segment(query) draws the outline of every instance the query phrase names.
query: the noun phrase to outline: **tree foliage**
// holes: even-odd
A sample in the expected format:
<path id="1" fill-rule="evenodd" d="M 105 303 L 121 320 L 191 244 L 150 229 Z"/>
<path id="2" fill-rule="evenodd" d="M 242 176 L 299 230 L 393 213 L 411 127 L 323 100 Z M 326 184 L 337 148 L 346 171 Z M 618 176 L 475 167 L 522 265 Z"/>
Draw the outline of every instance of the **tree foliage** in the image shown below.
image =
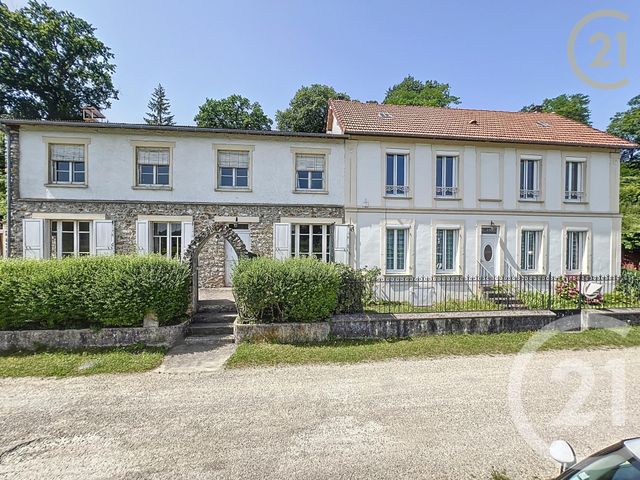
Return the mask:
<path id="1" fill-rule="evenodd" d="M 166 94 L 164 87 L 159 83 L 152 93 L 150 100 L 147 107 L 149 110 L 144 119 L 145 122 L 150 125 L 175 125 L 174 119 L 174 115 L 171 114 L 171 106 Z"/>
<path id="2" fill-rule="evenodd" d="M 258 102 L 251 103 L 250 100 L 239 95 L 233 95 L 219 100 L 207 98 L 205 102 L 199 107 L 199 111 L 194 119 L 199 127 L 253 130 L 270 130 L 272 122 L 264 112 L 261 106 Z"/>
<path id="3" fill-rule="evenodd" d="M 622 162 L 621 167 L 620 198 L 620 211 L 623 216 L 622 223 L 622 245 L 624 249 L 634 251 L 640 250 L 640 160 Z"/>
<path id="4" fill-rule="evenodd" d="M 277 111 L 275 116 L 277 124 L 279 130 L 316 133 L 322 133 L 326 131 L 326 125 L 328 110 L 328 103 L 329 99 L 337 99 L 348 100 L 351 98 L 345 93 L 340 93 L 330 86 L 318 84 L 313 84 L 309 86 L 302 86 L 295 94 L 291 100 L 288 108 L 282 111 Z"/>
<path id="5" fill-rule="evenodd" d="M 111 77 L 115 70 L 115 65 L 110 62 L 114 57 L 110 49 L 94 36 L 95 28 L 85 21 L 66 11 L 58 11 L 43 3 L 31 0 L 26 7 L 12 11 L 0 1 L 0 93 L 0 113 L 21 118 L 42 118 L 56 120 L 80 119 L 82 107 L 88 105 L 103 109 L 111 106 L 111 99 L 117 99 L 118 92 L 113 85 Z"/>
<path id="6" fill-rule="evenodd" d="M 521 111 L 526 112 L 541 112 L 550 113 L 552 112 L 585 124 L 591 125 L 590 99 L 588 95 L 578 93 L 570 95 L 563 94 L 553 98 L 547 98 L 539 105 L 533 104 L 523 107 Z"/>
<path id="7" fill-rule="evenodd" d="M 612 134 L 635 143 L 640 143 L 640 95 L 632 98 L 628 103 L 629 108 L 625 111 L 616 113 L 612 118 L 607 131 Z M 631 149 L 623 152 L 623 160 L 638 160 L 640 156 L 640 149 Z"/>
<path id="8" fill-rule="evenodd" d="M 622 226 L 622 246 L 627 250 L 640 251 L 640 150 L 636 149 L 623 150 L 621 169 L 620 196 L 620 210 L 623 215 Z M 626 111 L 616 113 L 612 118 L 607 131 L 614 135 L 636 143 L 640 141 L 640 96 L 636 96 L 627 103 L 629 107 Z"/>
<path id="9" fill-rule="evenodd" d="M 460 103 L 460 98 L 451 94 L 449 85 L 444 83 L 440 83 L 434 80 L 427 80 L 423 82 L 414 78 L 409 74 L 404 80 L 388 89 L 383 103 L 387 104 L 404 105 L 414 105 L 440 107 L 447 107 Z"/>

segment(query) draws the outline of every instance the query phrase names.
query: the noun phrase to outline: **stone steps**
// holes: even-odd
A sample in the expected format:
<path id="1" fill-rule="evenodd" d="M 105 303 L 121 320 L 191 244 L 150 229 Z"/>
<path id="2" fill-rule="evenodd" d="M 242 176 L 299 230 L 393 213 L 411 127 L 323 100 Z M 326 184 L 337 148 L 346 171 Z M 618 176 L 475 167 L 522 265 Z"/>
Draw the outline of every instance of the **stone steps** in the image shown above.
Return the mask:
<path id="1" fill-rule="evenodd" d="M 198 303 L 198 311 L 193 315 L 192 320 L 187 330 L 187 339 L 199 339 L 198 342 L 202 342 L 205 339 L 212 339 L 211 341 L 224 343 L 233 342 L 233 324 L 237 315 L 235 301 L 225 298 L 211 300 L 203 300 Z"/>
<path id="2" fill-rule="evenodd" d="M 234 344 L 234 336 L 227 334 L 221 334 L 219 335 L 207 335 L 203 336 L 195 335 L 189 336 L 184 339 L 184 343 L 188 345 L 209 345 L 213 346 L 217 345 Z"/>
<path id="3" fill-rule="evenodd" d="M 235 302 L 231 300 L 222 299 L 220 300 L 203 300 L 198 302 L 198 313 L 216 313 L 233 312 L 237 312 L 237 310 Z"/>

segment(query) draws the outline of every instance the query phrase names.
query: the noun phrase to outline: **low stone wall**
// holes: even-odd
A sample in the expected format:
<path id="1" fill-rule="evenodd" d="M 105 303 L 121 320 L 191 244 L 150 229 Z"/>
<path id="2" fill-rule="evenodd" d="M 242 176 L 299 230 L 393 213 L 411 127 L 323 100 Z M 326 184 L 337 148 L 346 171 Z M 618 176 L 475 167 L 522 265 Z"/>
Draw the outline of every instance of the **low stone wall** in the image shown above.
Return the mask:
<path id="1" fill-rule="evenodd" d="M 359 339 L 376 338 L 399 338 L 424 335 L 459 334 L 476 334 L 510 332 L 529 331 L 540 329 L 556 320 L 556 316 L 553 312 L 545 310 L 530 311 L 453 312 L 441 313 L 403 314 L 354 314 L 334 316 L 331 322 L 331 334 L 339 338 Z M 579 318 L 576 322 L 576 327 L 579 328 Z"/>
<path id="2" fill-rule="evenodd" d="M 236 343 L 244 341 L 262 341 L 284 343 L 312 343 L 325 341 L 329 338 L 330 327 L 328 322 L 301 323 L 247 324 L 239 323 L 237 319 L 234 325 L 234 335 Z"/>
<path id="3" fill-rule="evenodd" d="M 343 339 L 397 338 L 425 335 L 514 332 L 538 330 L 555 321 L 557 317 L 553 312 L 545 310 L 533 311 L 464 312 L 452 313 L 390 314 L 351 314 L 334 316 L 329 322 L 268 324 L 243 324 L 236 321 L 234 325 L 235 342 L 249 341 L 270 341 L 282 343 L 309 343 L 325 341 L 331 336 Z M 570 329 L 580 329 L 580 317 L 573 319 L 565 319 L 563 323 L 570 322 Z"/>
<path id="4" fill-rule="evenodd" d="M 151 346 L 165 346 L 170 347 L 182 340 L 184 336 L 188 322 L 184 322 L 178 325 L 157 327 L 107 328 L 95 331 L 90 329 L 44 330 L 0 331 L 0 352 L 23 351 L 36 350 L 42 348 L 67 349 L 79 349 L 97 347 L 108 347 L 125 346 L 140 343 Z"/>
<path id="5" fill-rule="evenodd" d="M 586 309 L 581 312 L 581 329 L 600 328 L 609 328 L 619 326 L 619 322 L 623 322 L 634 327 L 640 325 L 640 308 L 618 308 L 616 309 Z"/>

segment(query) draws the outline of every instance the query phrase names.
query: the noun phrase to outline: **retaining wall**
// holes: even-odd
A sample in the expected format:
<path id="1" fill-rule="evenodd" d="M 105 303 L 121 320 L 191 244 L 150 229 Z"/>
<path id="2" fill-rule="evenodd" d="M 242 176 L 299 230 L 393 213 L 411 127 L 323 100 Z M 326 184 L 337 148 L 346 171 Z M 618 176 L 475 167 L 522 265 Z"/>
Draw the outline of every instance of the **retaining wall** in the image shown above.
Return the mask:
<path id="1" fill-rule="evenodd" d="M 171 326 L 155 327 L 107 328 L 95 331 L 88 329 L 48 330 L 0 331 L 0 352 L 8 352 L 22 350 L 35 350 L 43 348 L 60 349 L 80 349 L 98 347 L 110 347 L 125 346 L 140 343 L 151 346 L 162 346 L 171 347 L 183 339 L 188 322 L 184 322 L 180 324 Z"/>
<path id="2" fill-rule="evenodd" d="M 272 341 L 284 343 L 309 343 L 327 340 L 330 335 L 342 339 L 397 338 L 423 335 L 514 332 L 538 330 L 555 321 L 557 317 L 553 312 L 545 310 L 539 311 L 512 311 L 404 314 L 352 314 L 335 316 L 328 322 L 269 324 L 242 324 L 237 321 L 234 325 L 234 332 L 236 343 L 247 340 L 260 341 Z M 572 322 L 572 327 L 580 329 L 580 318 L 575 318 Z"/>

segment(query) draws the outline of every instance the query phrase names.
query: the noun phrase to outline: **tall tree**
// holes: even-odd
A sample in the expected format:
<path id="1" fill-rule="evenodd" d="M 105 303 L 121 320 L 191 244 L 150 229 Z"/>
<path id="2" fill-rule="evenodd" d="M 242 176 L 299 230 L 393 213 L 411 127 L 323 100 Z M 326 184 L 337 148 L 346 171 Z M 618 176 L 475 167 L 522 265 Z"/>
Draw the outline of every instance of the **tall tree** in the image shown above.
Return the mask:
<path id="1" fill-rule="evenodd" d="M 611 119 L 607 132 L 635 143 L 640 143 L 640 95 L 632 98 L 628 103 L 629 108 L 625 111 L 616 113 Z M 640 155 L 640 150 L 637 149 L 623 152 L 623 160 L 636 160 Z"/>
<path id="2" fill-rule="evenodd" d="M 291 100 L 288 108 L 282 111 L 277 111 L 275 117 L 277 124 L 279 130 L 316 133 L 322 133 L 326 131 L 326 125 L 328 110 L 328 99 L 338 99 L 349 100 L 350 98 L 347 94 L 338 92 L 330 86 L 318 84 L 313 84 L 309 86 L 302 86 L 295 94 Z"/>
<path id="3" fill-rule="evenodd" d="M 387 104 L 404 105 L 412 105 L 442 107 L 447 107 L 460 103 L 460 98 L 451 94 L 449 85 L 444 83 L 440 83 L 434 80 L 427 80 L 423 82 L 414 78 L 409 74 L 404 80 L 388 89 L 383 103 Z"/>
<path id="4" fill-rule="evenodd" d="M 194 119 L 199 127 L 253 130 L 271 130 L 272 121 L 264 112 L 262 108 L 258 102 L 251 103 L 250 100 L 239 95 L 232 95 L 219 100 L 207 98 L 205 102 L 199 107 L 199 111 Z"/>
<path id="5" fill-rule="evenodd" d="M 640 149 L 623 150 L 620 177 L 620 210 L 623 216 L 622 223 L 622 244 L 625 249 L 635 251 L 640 250 Z M 625 111 L 616 113 L 612 118 L 607 132 L 635 143 L 640 142 L 640 95 L 632 98 L 628 103 L 629 108 Z"/>
<path id="6" fill-rule="evenodd" d="M 59 11 L 34 0 L 30 0 L 27 6 L 12 12 L 4 3 L 0 2 L 0 88 L 0 113 L 22 118 L 80 119 L 82 106 L 89 105 L 104 109 L 110 107 L 112 99 L 118 99 L 111 77 L 115 70 L 115 65 L 110 62 L 114 57 L 110 49 L 94 36 L 95 28 L 85 21 L 66 11 Z"/>
<path id="7" fill-rule="evenodd" d="M 543 112 L 548 113 L 553 112 L 573 120 L 589 125 L 591 125 L 590 114 L 590 99 L 588 95 L 578 93 L 570 95 L 563 94 L 553 98 L 545 98 L 540 105 L 533 104 L 523 107 L 521 111 L 526 112 Z"/>
<path id="8" fill-rule="evenodd" d="M 145 122 L 150 125 L 175 125 L 174 119 L 174 115 L 171 114 L 171 106 L 166 94 L 164 87 L 160 84 L 154 89 L 148 105 L 148 111 L 144 119 Z"/>

